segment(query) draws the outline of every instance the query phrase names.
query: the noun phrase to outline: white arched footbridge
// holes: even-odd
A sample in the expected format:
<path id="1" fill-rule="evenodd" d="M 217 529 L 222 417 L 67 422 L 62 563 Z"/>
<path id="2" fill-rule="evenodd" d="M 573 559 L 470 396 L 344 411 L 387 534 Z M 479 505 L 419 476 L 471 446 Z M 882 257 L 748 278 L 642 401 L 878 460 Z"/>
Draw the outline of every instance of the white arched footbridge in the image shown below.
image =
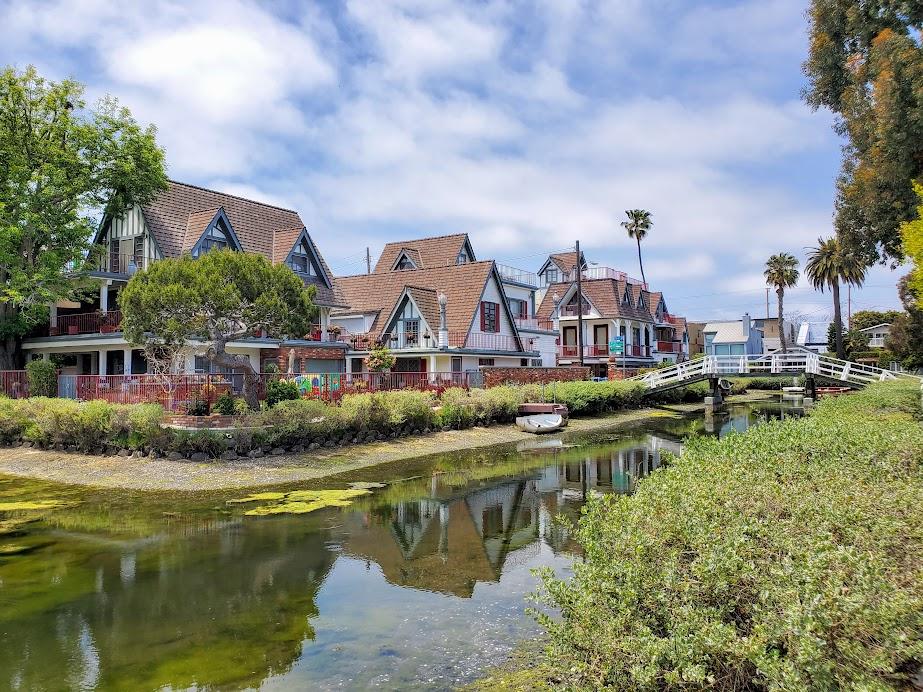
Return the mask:
<path id="1" fill-rule="evenodd" d="M 733 356 L 729 355 L 706 356 L 636 376 L 630 380 L 645 383 L 649 392 L 654 393 L 688 385 L 699 381 L 736 376 L 794 376 L 805 375 L 851 387 L 863 387 L 872 382 L 900 379 L 910 379 L 918 385 L 923 385 L 923 378 L 905 373 L 895 372 L 806 351 L 792 351 L 786 353 L 778 352 L 762 355 Z"/>

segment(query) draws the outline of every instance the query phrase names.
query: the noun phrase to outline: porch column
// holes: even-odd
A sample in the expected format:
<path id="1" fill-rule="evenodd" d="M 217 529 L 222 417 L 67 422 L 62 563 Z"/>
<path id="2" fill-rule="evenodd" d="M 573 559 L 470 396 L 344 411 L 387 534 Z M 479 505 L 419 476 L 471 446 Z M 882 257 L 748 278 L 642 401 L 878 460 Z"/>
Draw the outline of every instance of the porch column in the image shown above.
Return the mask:
<path id="1" fill-rule="evenodd" d="M 56 304 L 52 304 L 49 309 L 49 326 L 55 329 L 58 325 L 58 310 Z"/>
<path id="2" fill-rule="evenodd" d="M 431 355 L 428 357 L 429 363 L 428 367 L 430 375 L 430 381 L 436 381 L 432 374 L 436 372 L 436 355 Z"/>
<path id="3" fill-rule="evenodd" d="M 123 348 L 123 359 L 124 363 L 123 370 L 123 374 L 127 375 L 132 374 L 132 348 Z"/>
<path id="4" fill-rule="evenodd" d="M 100 302 L 100 313 L 108 313 L 108 288 L 111 281 L 108 280 L 101 282 L 99 295 L 100 297 L 99 304 Z"/>
<path id="5" fill-rule="evenodd" d="M 98 375 L 107 375 L 107 351 L 102 349 L 98 351 Z"/>
<path id="6" fill-rule="evenodd" d="M 42 352 L 41 356 L 42 360 L 47 361 L 51 360 L 50 359 L 50 353 L 46 351 L 47 352 Z"/>

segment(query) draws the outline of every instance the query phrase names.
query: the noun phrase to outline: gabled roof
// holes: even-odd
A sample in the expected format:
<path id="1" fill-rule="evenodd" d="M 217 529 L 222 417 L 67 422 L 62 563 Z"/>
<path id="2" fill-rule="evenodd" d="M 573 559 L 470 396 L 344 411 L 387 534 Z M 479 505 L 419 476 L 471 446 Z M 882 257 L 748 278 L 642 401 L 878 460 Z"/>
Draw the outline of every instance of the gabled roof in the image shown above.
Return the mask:
<path id="1" fill-rule="evenodd" d="M 651 292 L 649 295 L 649 301 L 647 305 L 652 317 L 656 318 L 658 308 L 663 301 L 665 311 L 666 309 L 665 300 L 664 302 L 662 292 Z"/>
<path id="2" fill-rule="evenodd" d="M 272 205 L 176 181 L 169 181 L 167 189 L 141 208 L 147 226 L 164 257 L 176 257 L 190 250 L 219 210 L 223 211 L 242 251 L 261 254 L 275 263 L 285 260 L 305 226 L 297 212 Z M 333 291 L 325 286 L 317 285 L 315 299 L 316 304 L 327 306 L 337 305 Z M 320 267 L 328 280 L 332 279 L 332 272 L 312 242 Z M 285 243 L 290 237 L 292 242 L 286 248 Z"/>
<path id="3" fill-rule="evenodd" d="M 881 323 L 879 324 L 860 329 L 860 332 L 872 331 L 877 329 L 886 328 L 890 328 L 891 323 Z"/>
<path id="4" fill-rule="evenodd" d="M 571 252 L 551 254 L 541 267 L 537 273 L 542 274 L 550 264 L 554 266 L 563 272 L 571 272 L 577 263 L 577 254 L 575 250 Z M 584 254 L 581 252 L 581 265 L 584 269 L 587 265 Z"/>
<path id="5" fill-rule="evenodd" d="M 743 323 L 740 319 L 735 321 L 725 321 L 711 322 L 707 323 L 703 329 L 703 333 L 715 333 L 712 343 L 719 344 L 727 344 L 746 343 L 750 337 L 744 334 Z M 751 330 L 757 329 L 754 325 Z"/>
<path id="6" fill-rule="evenodd" d="M 637 308 L 642 289 L 636 285 L 628 284 L 624 281 L 613 279 L 586 279 L 581 282 L 584 296 L 600 313 L 604 318 L 623 319 L 633 319 L 649 323 L 654 320 L 647 308 Z M 556 292 L 564 302 L 570 299 L 571 293 L 576 290 L 574 282 L 561 282 L 549 286 L 536 312 L 536 318 L 550 319 L 554 310 L 554 302 L 553 297 Z M 629 304 L 625 304 L 622 299 L 627 290 L 629 297 Z M 645 301 L 650 305 L 650 298 L 646 294 Z"/>
<path id="7" fill-rule="evenodd" d="M 443 291 L 447 297 L 446 312 L 448 331 L 467 334 L 471 328 L 485 288 L 491 276 L 496 274 L 492 260 L 464 264 L 413 270 L 377 272 L 346 277 L 338 277 L 334 280 L 337 294 L 350 309 L 333 311 L 333 315 L 345 315 L 351 312 L 378 313 L 368 332 L 377 337 L 381 336 L 405 291 L 412 296 L 432 329 L 437 330 L 439 326 L 437 294 Z"/>
<path id="8" fill-rule="evenodd" d="M 418 269 L 429 269 L 448 266 L 455 266 L 459 252 L 465 247 L 469 255 L 469 260 L 474 262 L 474 255 L 467 234 L 463 233 L 410 240 L 404 240 L 387 243 L 383 249 L 374 269 L 374 273 L 389 272 L 393 270 L 402 251 L 415 263 Z"/>
<path id="9" fill-rule="evenodd" d="M 439 328 L 439 312 L 437 292 L 435 289 L 430 289 L 407 285 L 392 307 L 387 318 L 382 324 L 382 329 L 386 329 L 390 325 L 401 308 L 406 296 L 416 304 L 422 318 L 435 337 Z"/>

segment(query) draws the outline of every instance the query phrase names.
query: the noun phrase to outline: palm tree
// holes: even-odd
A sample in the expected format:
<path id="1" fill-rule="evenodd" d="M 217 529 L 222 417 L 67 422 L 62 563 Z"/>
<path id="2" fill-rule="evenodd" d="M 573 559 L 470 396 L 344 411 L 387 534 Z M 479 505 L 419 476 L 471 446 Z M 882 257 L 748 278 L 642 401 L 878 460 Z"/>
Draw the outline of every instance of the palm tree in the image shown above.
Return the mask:
<path id="1" fill-rule="evenodd" d="M 843 344 L 843 329 L 839 291 L 841 282 L 850 285 L 861 286 L 866 277 L 866 266 L 857 255 L 848 248 L 836 237 L 826 239 L 818 238 L 818 246 L 810 252 L 806 265 L 806 272 L 813 286 L 822 292 L 829 286 L 832 290 L 834 306 L 834 314 L 835 336 L 837 357 L 843 359 L 845 355 Z"/>
<path id="2" fill-rule="evenodd" d="M 629 237 L 637 240 L 639 263 L 642 277 L 642 281 L 646 284 L 646 278 L 644 274 L 640 243 L 652 226 L 651 213 L 645 210 L 639 209 L 634 209 L 625 211 L 628 220 L 620 223 L 627 230 Z"/>
<path id="3" fill-rule="evenodd" d="M 798 261 L 794 256 L 788 253 L 778 253 L 770 257 L 767 261 L 764 273 L 767 283 L 775 288 L 778 299 L 778 327 L 780 338 L 781 349 L 783 353 L 787 352 L 786 336 L 784 331 L 783 308 L 784 292 L 786 288 L 796 286 L 799 276 Z"/>

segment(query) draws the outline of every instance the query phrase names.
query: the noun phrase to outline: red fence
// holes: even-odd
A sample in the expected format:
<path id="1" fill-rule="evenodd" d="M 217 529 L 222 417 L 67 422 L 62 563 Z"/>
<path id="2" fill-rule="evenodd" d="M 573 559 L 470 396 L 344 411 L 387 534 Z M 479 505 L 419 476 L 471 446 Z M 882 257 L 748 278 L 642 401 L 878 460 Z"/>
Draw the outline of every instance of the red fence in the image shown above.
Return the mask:
<path id="1" fill-rule="evenodd" d="M 6 396 L 12 398 L 25 398 L 29 396 L 28 378 L 25 370 L 16 370 L 14 371 L 0 371 L 0 395 Z"/>
<path id="2" fill-rule="evenodd" d="M 680 342 L 664 341 L 657 341 L 657 351 L 663 353 L 680 353 L 682 344 Z"/>
<path id="3" fill-rule="evenodd" d="M 76 375 L 75 396 L 81 400 L 102 400 L 117 404 L 157 403 L 169 411 L 184 411 L 197 402 L 205 402 L 210 408 L 221 394 L 241 395 L 245 377 L 240 373 L 228 374 L 185 374 L 163 375 L 144 374 L 126 375 Z M 328 373 L 285 375 L 265 373 L 259 375 L 258 397 L 265 400 L 266 383 L 274 378 L 294 381 L 304 398 L 315 398 L 336 403 L 344 394 L 409 389 L 440 393 L 450 387 L 469 388 L 468 373 L 405 373 L 393 372 L 352 374 L 342 373 Z"/>

